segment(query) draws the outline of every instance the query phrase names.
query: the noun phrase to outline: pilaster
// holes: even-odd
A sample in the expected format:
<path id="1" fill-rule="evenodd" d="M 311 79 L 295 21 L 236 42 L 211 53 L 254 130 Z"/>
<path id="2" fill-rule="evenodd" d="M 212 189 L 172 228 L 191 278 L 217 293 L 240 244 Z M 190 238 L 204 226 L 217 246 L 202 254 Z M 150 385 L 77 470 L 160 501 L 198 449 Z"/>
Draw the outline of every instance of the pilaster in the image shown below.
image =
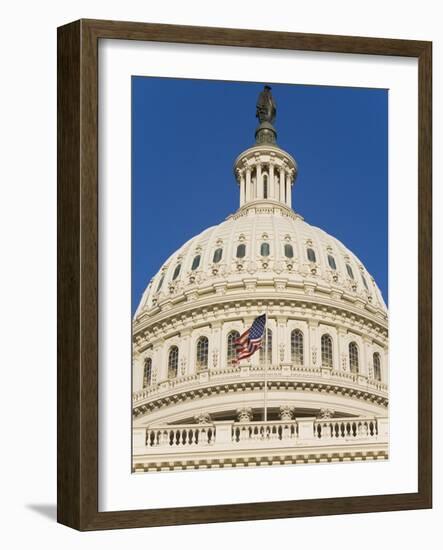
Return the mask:
<path id="1" fill-rule="evenodd" d="M 307 334 L 308 340 L 306 348 L 306 357 L 305 362 L 306 366 L 310 366 L 316 368 L 321 368 L 321 351 L 319 347 L 318 328 L 319 322 L 315 320 L 308 320 L 308 329 Z"/>

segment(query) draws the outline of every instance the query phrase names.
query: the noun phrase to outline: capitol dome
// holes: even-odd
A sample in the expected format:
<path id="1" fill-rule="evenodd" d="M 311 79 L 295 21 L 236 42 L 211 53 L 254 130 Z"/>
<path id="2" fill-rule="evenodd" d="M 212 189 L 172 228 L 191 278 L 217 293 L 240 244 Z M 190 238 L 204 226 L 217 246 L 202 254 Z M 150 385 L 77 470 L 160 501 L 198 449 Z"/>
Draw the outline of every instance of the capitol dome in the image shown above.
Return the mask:
<path id="1" fill-rule="evenodd" d="M 337 460 L 349 453 L 350 458 L 387 458 L 388 362 L 388 332 L 387 309 L 377 283 L 358 258 L 336 238 L 309 224 L 291 208 L 291 191 L 298 169 L 295 159 L 276 144 L 276 132 L 271 121 L 260 119 L 255 145 L 238 156 L 233 165 L 240 196 L 239 210 L 191 239 L 165 261 L 146 288 L 133 319 L 133 410 L 134 448 L 133 469 L 139 471 L 180 468 L 198 465 L 268 463 L 283 455 L 286 461 L 296 462 L 312 455 L 324 460 Z M 266 345 L 246 361 L 236 362 L 236 339 L 248 329 L 259 314 L 267 314 Z"/>
<path id="2" fill-rule="evenodd" d="M 378 314 L 386 319 L 387 311 L 382 295 L 374 280 L 358 258 L 338 240 L 321 229 L 308 224 L 295 212 L 274 201 L 252 201 L 220 224 L 209 228 L 191 239 L 167 259 L 159 271 L 152 279 L 141 301 L 136 313 L 136 319 L 140 319 L 144 313 L 151 314 L 159 308 L 165 300 L 182 295 L 185 300 L 186 295 L 194 290 L 203 296 L 218 283 L 226 283 L 225 291 L 243 292 L 245 288 L 245 281 L 258 276 L 257 286 L 271 287 L 278 276 L 280 293 L 283 285 L 292 296 L 318 288 L 326 297 L 343 298 Z"/>

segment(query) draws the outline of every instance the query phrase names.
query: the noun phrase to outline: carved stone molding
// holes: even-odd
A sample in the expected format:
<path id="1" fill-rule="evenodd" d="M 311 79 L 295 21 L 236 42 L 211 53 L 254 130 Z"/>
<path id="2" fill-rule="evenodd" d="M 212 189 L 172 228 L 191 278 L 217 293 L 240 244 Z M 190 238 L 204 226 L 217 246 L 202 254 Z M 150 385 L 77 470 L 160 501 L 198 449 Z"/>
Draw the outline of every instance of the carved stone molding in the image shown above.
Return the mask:
<path id="1" fill-rule="evenodd" d="M 236 412 L 238 420 L 239 423 L 250 422 L 252 419 L 252 409 L 249 407 L 244 407 L 243 408 L 239 408 Z"/>
<path id="2" fill-rule="evenodd" d="M 211 417 L 209 413 L 205 412 L 202 412 L 195 416 L 194 415 L 194 420 L 196 424 L 208 424 L 212 422 Z"/>
<path id="3" fill-rule="evenodd" d="M 319 419 L 330 419 L 334 417 L 335 412 L 333 409 L 323 408 L 321 408 L 317 417 Z"/>
<path id="4" fill-rule="evenodd" d="M 281 420 L 286 421 L 292 420 L 294 415 L 294 410 L 291 406 L 287 405 L 284 405 L 280 407 L 279 415 Z"/>

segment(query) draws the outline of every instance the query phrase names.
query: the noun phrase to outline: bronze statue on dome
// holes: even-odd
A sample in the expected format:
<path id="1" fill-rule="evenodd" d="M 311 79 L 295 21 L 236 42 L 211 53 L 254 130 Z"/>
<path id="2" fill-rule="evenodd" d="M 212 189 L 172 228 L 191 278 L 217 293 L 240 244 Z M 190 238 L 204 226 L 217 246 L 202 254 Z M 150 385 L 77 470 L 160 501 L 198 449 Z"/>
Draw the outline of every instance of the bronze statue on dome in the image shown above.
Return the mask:
<path id="1" fill-rule="evenodd" d="M 268 85 L 264 85 L 264 90 L 260 93 L 257 101 L 256 110 L 256 117 L 259 119 L 260 123 L 267 122 L 273 124 L 275 120 L 276 116 L 276 104 L 273 97 L 271 91 L 271 87 Z"/>

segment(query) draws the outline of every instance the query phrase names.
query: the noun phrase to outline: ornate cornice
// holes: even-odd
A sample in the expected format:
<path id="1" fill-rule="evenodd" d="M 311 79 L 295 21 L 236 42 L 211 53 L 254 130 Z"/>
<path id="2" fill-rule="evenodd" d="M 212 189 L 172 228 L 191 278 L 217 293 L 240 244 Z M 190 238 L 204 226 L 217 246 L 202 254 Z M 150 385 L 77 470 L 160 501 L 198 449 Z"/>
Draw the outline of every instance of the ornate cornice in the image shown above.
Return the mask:
<path id="1" fill-rule="evenodd" d="M 264 290 L 256 290 L 252 295 L 236 294 L 219 296 L 219 300 L 215 304 L 212 297 L 207 296 L 198 300 L 177 304 L 173 312 L 169 310 L 161 310 L 152 315 L 141 315 L 133 322 L 133 339 L 137 349 L 142 350 L 159 338 L 166 338 L 176 334 L 180 334 L 190 328 L 197 328 L 205 325 L 236 320 L 253 316 L 267 307 L 270 317 L 285 317 L 289 319 L 297 319 L 313 323 L 325 322 L 357 332 L 385 344 L 388 334 L 388 328 L 387 321 L 371 313 L 365 309 L 358 308 L 342 301 L 333 302 L 329 299 L 310 295 L 288 296 L 284 291 L 280 295 Z"/>
<path id="2" fill-rule="evenodd" d="M 257 199 L 249 202 L 240 208 L 234 213 L 227 217 L 226 219 L 238 219 L 244 216 L 259 214 L 279 215 L 296 220 L 305 220 L 302 216 L 284 204 L 280 202 L 269 199 Z"/>
<path id="3" fill-rule="evenodd" d="M 323 463 L 371 461 L 388 459 L 388 443 L 371 444 L 362 449 L 302 449 L 266 450 L 259 453 L 255 451 L 255 456 L 245 453 L 220 453 L 224 456 L 216 458 L 204 454 L 190 458 L 178 456 L 174 457 L 155 457 L 134 456 L 132 472 L 139 473 L 153 471 L 161 471 L 186 470 L 190 468 L 197 469 L 233 467 L 263 466 L 278 465 Z"/>
<path id="4" fill-rule="evenodd" d="M 189 386 L 172 385 L 168 391 L 161 391 L 161 385 L 157 388 L 159 392 L 153 391 L 146 391 L 146 397 L 142 398 L 143 392 L 137 392 L 133 401 L 133 414 L 135 418 L 164 407 L 215 395 L 263 391 L 264 387 L 263 375 L 261 371 L 258 376 L 253 374 L 246 377 L 231 378 L 227 380 L 213 379 L 200 383 L 198 375 L 189 378 Z M 297 391 L 335 394 L 350 398 L 370 402 L 388 408 L 388 398 L 386 386 L 380 383 L 373 383 L 372 387 L 366 380 L 366 386 L 354 382 L 344 373 L 337 372 L 337 378 L 321 379 L 321 369 L 317 369 L 320 374 L 317 378 L 313 376 L 309 378 L 298 377 L 274 378 L 272 372 L 268 374 L 267 386 L 269 391 L 276 390 L 284 392 L 289 391 L 293 392 Z"/>

